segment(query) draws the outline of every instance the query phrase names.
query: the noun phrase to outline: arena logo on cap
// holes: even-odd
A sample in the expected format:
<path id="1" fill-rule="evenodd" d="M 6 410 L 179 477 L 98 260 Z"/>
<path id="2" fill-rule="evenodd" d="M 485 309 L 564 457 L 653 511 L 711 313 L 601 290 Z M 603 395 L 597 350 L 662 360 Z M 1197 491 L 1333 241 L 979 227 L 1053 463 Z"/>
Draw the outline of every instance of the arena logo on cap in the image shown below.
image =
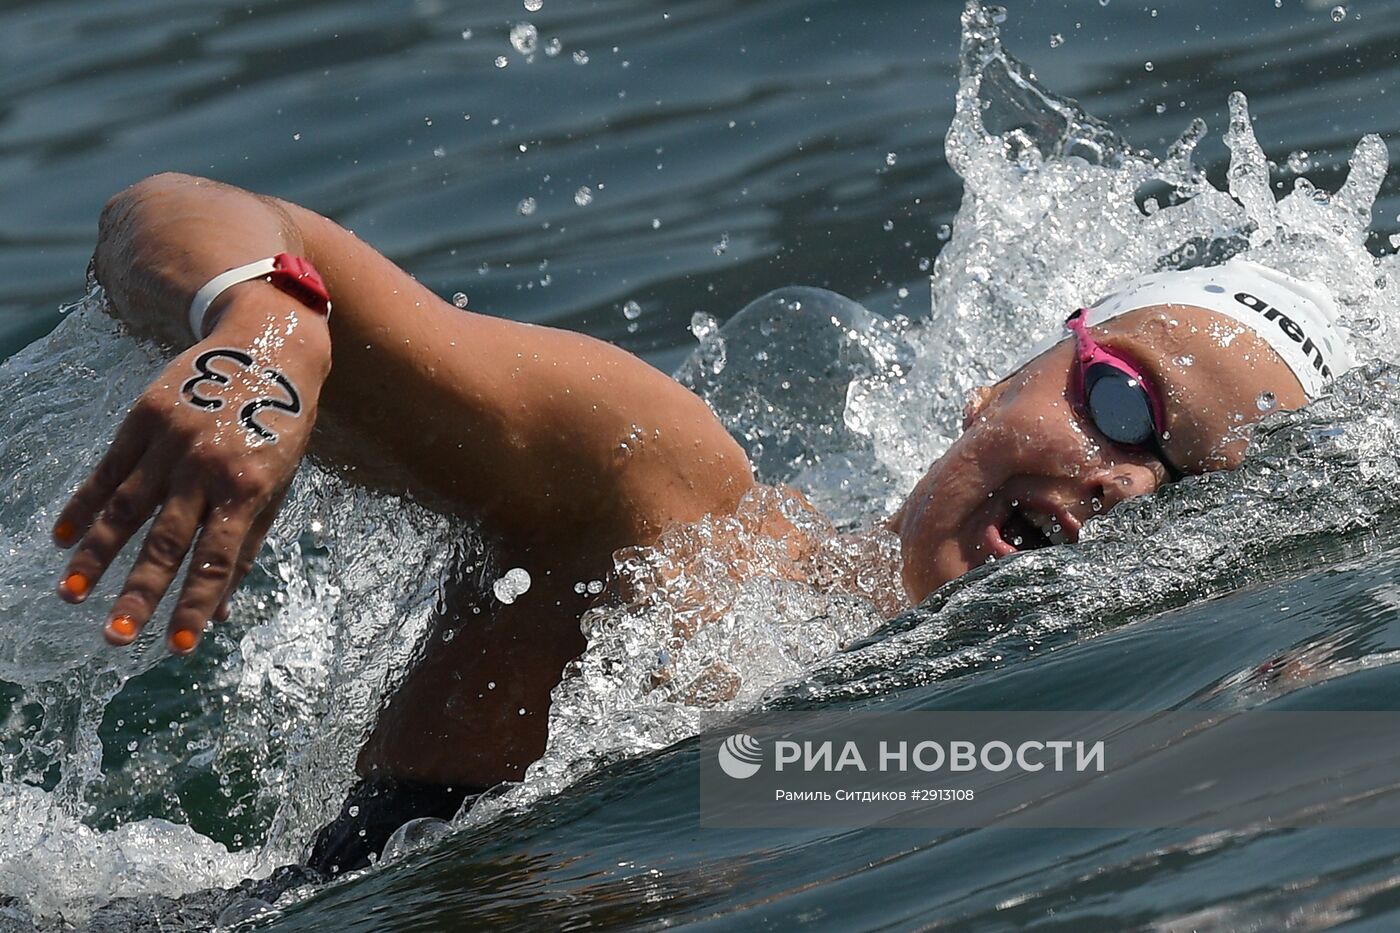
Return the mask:
<path id="1" fill-rule="evenodd" d="M 1314 343 L 1304 332 L 1298 323 L 1277 308 L 1249 293 L 1239 292 L 1234 295 L 1235 301 L 1261 314 L 1267 320 L 1275 320 L 1281 331 L 1293 341 L 1302 345 L 1301 350 L 1305 357 L 1311 354 L 1313 367 L 1325 378 L 1330 378 L 1332 373 L 1325 361 L 1322 348 Z"/>

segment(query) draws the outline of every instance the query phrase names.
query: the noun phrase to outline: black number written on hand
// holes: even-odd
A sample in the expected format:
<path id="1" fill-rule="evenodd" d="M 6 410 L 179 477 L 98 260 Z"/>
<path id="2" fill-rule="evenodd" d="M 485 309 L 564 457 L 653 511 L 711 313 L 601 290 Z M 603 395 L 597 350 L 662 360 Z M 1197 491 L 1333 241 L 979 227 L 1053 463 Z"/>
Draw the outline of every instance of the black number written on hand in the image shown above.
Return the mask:
<path id="1" fill-rule="evenodd" d="M 232 380 L 229 376 L 210 368 L 211 360 L 228 359 L 249 370 L 255 366 L 252 356 L 243 351 L 231 348 L 215 348 L 202 353 L 194 360 L 193 367 L 196 375 L 183 384 L 180 395 L 191 404 L 212 412 L 224 408 L 223 399 L 205 397 L 197 391 L 203 382 L 226 386 Z M 298 417 L 302 409 L 299 393 L 289 379 L 274 369 L 264 369 L 261 375 L 277 384 L 286 394 L 286 398 L 260 397 L 245 403 L 239 411 L 239 422 L 255 436 L 268 443 L 277 443 L 278 434 L 259 423 L 255 417 L 261 410 L 268 408 Z"/>

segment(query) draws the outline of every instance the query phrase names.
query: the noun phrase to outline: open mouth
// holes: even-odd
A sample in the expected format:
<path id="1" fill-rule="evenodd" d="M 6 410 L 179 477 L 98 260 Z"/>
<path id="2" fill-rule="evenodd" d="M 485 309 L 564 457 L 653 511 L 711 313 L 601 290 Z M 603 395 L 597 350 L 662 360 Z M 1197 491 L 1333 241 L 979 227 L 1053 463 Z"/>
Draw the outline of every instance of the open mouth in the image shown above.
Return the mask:
<path id="1" fill-rule="evenodd" d="M 1048 503 L 1014 502 L 999 522 L 989 527 L 987 533 L 989 548 L 994 556 L 1000 558 L 1016 552 L 1043 548 L 1055 545 L 1075 543 L 1078 538 L 1079 522 L 1064 509 Z"/>

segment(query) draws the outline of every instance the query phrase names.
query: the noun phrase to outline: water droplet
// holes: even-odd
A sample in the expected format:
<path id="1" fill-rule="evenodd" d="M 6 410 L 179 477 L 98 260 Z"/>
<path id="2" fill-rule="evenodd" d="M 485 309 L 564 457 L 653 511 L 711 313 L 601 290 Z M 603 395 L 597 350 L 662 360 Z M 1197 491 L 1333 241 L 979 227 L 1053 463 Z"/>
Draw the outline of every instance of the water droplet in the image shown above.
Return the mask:
<path id="1" fill-rule="evenodd" d="M 1174 361 L 1178 366 L 1185 367 L 1191 367 L 1194 363 L 1194 356 L 1190 355 L 1182 355 L 1175 357 Z"/>
<path id="2" fill-rule="evenodd" d="M 526 569 L 517 567 L 510 570 L 503 576 L 494 582 L 492 588 L 495 596 L 501 603 L 510 604 L 530 589 L 531 583 L 531 577 Z"/>
<path id="3" fill-rule="evenodd" d="M 519 202 L 518 207 L 518 212 L 523 216 L 529 216 L 536 212 L 537 204 L 536 200 L 532 197 L 526 197 Z"/>
<path id="4" fill-rule="evenodd" d="M 718 329 L 717 321 L 713 316 L 701 311 L 696 311 L 692 316 L 689 329 L 698 341 L 703 342 L 715 334 Z"/>
<path id="5" fill-rule="evenodd" d="M 1059 33 L 1055 33 L 1050 36 L 1049 44 L 1052 49 L 1061 47 L 1065 42 L 1063 35 Z"/>
<path id="6" fill-rule="evenodd" d="M 720 239 L 712 248 L 712 250 L 716 256 L 723 255 L 727 250 L 730 242 L 728 232 L 723 232 Z"/>
<path id="7" fill-rule="evenodd" d="M 661 225 L 661 220 L 658 218 L 652 218 L 651 225 L 652 229 L 660 229 Z"/>
<path id="8" fill-rule="evenodd" d="M 1109 5 L 1110 0 L 1099 0 L 1100 7 L 1105 7 Z"/>
<path id="9" fill-rule="evenodd" d="M 1286 163 L 1290 171 L 1299 174 L 1306 171 L 1311 168 L 1310 153 L 1305 150 L 1295 150 L 1288 155 Z"/>
<path id="10" fill-rule="evenodd" d="M 574 201 L 577 206 L 584 207 L 592 203 L 593 199 L 593 192 L 589 186 L 585 185 L 578 188 L 574 195 Z"/>
<path id="11" fill-rule="evenodd" d="M 1155 66 L 1153 62 L 1147 61 L 1144 65 L 1145 70 L 1148 72 L 1154 71 Z"/>
<path id="12" fill-rule="evenodd" d="M 888 152 L 885 158 L 885 164 L 888 166 L 894 166 L 897 161 L 897 154 L 893 152 Z"/>
<path id="13" fill-rule="evenodd" d="M 559 55 L 562 50 L 562 41 L 557 37 L 551 37 L 545 45 L 545 52 L 547 56 L 552 57 Z"/>
<path id="14" fill-rule="evenodd" d="M 529 23 L 518 23 L 511 28 L 509 36 L 512 46 L 521 54 L 528 55 L 534 52 L 538 43 L 538 32 L 535 26 Z"/>
<path id="15" fill-rule="evenodd" d="M 591 595 L 596 595 L 602 592 L 604 585 L 602 580 L 592 580 L 587 585 L 587 592 Z"/>
<path id="16" fill-rule="evenodd" d="M 458 291 L 453 296 L 453 304 L 460 309 L 464 309 L 468 307 L 469 301 L 469 297 L 466 293 Z"/>
<path id="17" fill-rule="evenodd" d="M 443 820 L 433 817 L 420 817 L 408 821 L 394 831 L 384 845 L 381 861 L 387 862 L 399 859 L 413 850 L 430 846 L 451 832 L 450 824 Z"/>
<path id="18" fill-rule="evenodd" d="M 497 56 L 494 62 L 496 68 L 506 68 L 509 62 L 505 56 L 501 55 L 502 56 Z"/>
<path id="19" fill-rule="evenodd" d="M 1256 406 L 1260 412 L 1269 412 L 1274 410 L 1277 406 L 1277 400 L 1275 395 L 1271 391 L 1265 390 L 1259 394 L 1256 400 Z"/>
<path id="20" fill-rule="evenodd" d="M 445 147 L 441 146 L 434 147 L 433 153 L 434 157 L 438 158 L 442 158 L 446 156 L 446 151 Z"/>
<path id="21" fill-rule="evenodd" d="M 1154 108 L 1155 113 L 1159 114 L 1164 114 L 1167 109 L 1167 105 L 1164 103 L 1157 103 Z"/>
<path id="22" fill-rule="evenodd" d="M 927 272 L 931 266 L 931 260 L 926 257 L 921 257 L 918 262 L 918 267 L 920 271 Z"/>
<path id="23" fill-rule="evenodd" d="M 526 10 L 530 12 L 537 12 L 541 10 L 543 5 L 543 0 L 523 0 L 523 5 Z"/>
<path id="24" fill-rule="evenodd" d="M 628 299 L 622 306 L 622 311 L 624 318 L 630 321 L 634 321 L 640 317 L 642 313 L 642 309 L 640 305 L 637 301 Z"/>
<path id="25" fill-rule="evenodd" d="M 572 57 L 575 63 L 579 65 L 585 65 L 590 61 L 588 53 L 584 50 L 580 49 L 573 52 Z"/>
<path id="26" fill-rule="evenodd" d="M 468 28 L 461 31 L 461 38 L 464 40 L 468 40 L 472 38 L 473 34 L 473 29 Z"/>
<path id="27" fill-rule="evenodd" d="M 1345 20 L 1347 14 L 1347 10 L 1345 6 L 1340 4 L 1333 7 L 1331 11 L 1331 17 L 1333 21 L 1339 23 Z"/>
<path id="28" fill-rule="evenodd" d="M 894 222 L 888 219 L 883 223 L 882 227 L 884 231 L 889 232 L 894 229 Z"/>
<path id="29" fill-rule="evenodd" d="M 936 236 L 939 241 L 947 241 L 951 236 L 951 225 L 943 224 L 938 227 L 936 231 Z"/>

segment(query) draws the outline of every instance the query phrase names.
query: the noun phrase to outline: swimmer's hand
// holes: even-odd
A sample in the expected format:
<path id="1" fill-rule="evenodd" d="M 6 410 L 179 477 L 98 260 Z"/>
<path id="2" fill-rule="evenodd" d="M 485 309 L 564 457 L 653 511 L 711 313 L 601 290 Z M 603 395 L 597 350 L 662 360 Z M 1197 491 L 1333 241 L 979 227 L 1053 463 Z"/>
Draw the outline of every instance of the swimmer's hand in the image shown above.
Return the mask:
<path id="1" fill-rule="evenodd" d="M 241 288 L 209 337 L 175 358 L 135 402 L 104 457 L 60 513 L 53 535 L 60 546 L 78 545 L 59 581 L 58 594 L 71 604 L 84 601 L 112 561 L 154 512 L 155 516 L 135 564 L 109 614 L 103 635 L 114 645 L 130 644 L 147 624 L 193 544 L 193 555 L 167 630 L 167 644 L 174 653 L 188 654 L 195 648 L 209 619 L 227 619 L 229 597 L 250 569 L 308 445 L 322 386 L 330 369 L 330 339 L 325 319 L 290 307 L 287 298 L 262 282 Z"/>

